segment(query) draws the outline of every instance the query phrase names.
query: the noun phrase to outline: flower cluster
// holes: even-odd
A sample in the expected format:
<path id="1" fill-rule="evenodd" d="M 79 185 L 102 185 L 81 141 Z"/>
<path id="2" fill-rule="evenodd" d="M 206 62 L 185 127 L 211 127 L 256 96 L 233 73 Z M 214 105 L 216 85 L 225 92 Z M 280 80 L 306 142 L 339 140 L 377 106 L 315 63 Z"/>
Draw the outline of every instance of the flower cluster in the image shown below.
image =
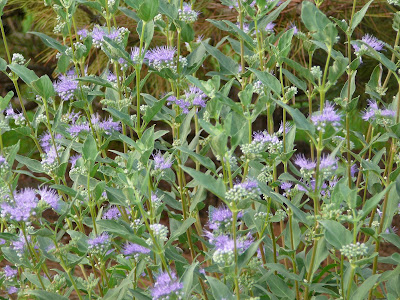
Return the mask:
<path id="1" fill-rule="evenodd" d="M 368 248 L 364 243 L 360 243 L 358 242 L 355 244 L 350 244 L 343 246 L 340 250 L 341 254 L 352 260 L 359 257 L 367 255 L 368 249 Z"/>
<path id="2" fill-rule="evenodd" d="M 88 245 L 88 251 L 92 253 L 96 253 L 100 254 L 105 252 L 109 247 L 111 243 L 110 237 L 107 232 L 104 232 L 99 235 L 92 238 L 87 241 Z"/>
<path id="3" fill-rule="evenodd" d="M 192 9 L 191 5 L 187 4 L 188 3 L 183 3 L 183 9 L 179 9 L 178 12 L 178 16 L 179 20 L 180 20 L 187 23 L 194 23 L 197 19 L 199 14 L 200 13 Z"/>
<path id="4" fill-rule="evenodd" d="M 124 246 L 123 251 L 124 256 L 131 257 L 138 259 L 141 254 L 145 254 L 146 255 L 150 253 L 151 251 L 151 250 L 147 248 L 142 246 L 135 243 L 130 243 L 132 242 L 128 243 Z"/>
<path id="5" fill-rule="evenodd" d="M 176 52 L 176 48 L 161 46 L 163 47 L 158 47 L 154 48 L 146 53 L 145 57 L 151 67 L 158 71 L 168 68 L 175 73 L 177 72 L 177 61 L 179 60 L 180 69 L 186 66 L 187 62 L 186 58 L 181 56 L 177 59 L 175 58 Z"/>
<path id="6" fill-rule="evenodd" d="M 259 198 L 260 192 L 257 181 L 248 179 L 248 180 L 234 184 L 232 188 L 225 193 L 225 197 L 227 202 L 230 203 L 239 203 L 246 200 L 255 199 Z"/>
<path id="7" fill-rule="evenodd" d="M 151 291 L 152 299 L 157 300 L 178 299 L 182 299 L 183 295 L 183 284 L 179 282 L 175 273 L 173 272 L 161 272 L 157 277 L 154 286 Z"/>
<path id="8" fill-rule="evenodd" d="M 313 123 L 317 128 L 317 130 L 324 132 L 328 125 L 330 125 L 337 130 L 338 127 L 340 126 L 341 116 L 335 109 L 333 104 L 327 101 L 325 105 L 321 111 L 315 113 L 311 116 L 311 120 Z"/>
<path id="9" fill-rule="evenodd" d="M 368 105 L 365 111 L 362 115 L 362 119 L 368 122 L 377 124 L 383 126 L 390 126 L 394 125 L 396 114 L 397 113 L 393 110 L 385 108 L 386 109 L 380 109 L 378 106 L 377 102 L 372 100 L 368 100 Z"/>
<path id="10" fill-rule="evenodd" d="M 66 101 L 71 100 L 74 96 L 75 93 L 78 88 L 78 81 L 74 80 L 76 79 L 76 75 L 70 73 L 66 75 L 60 75 L 58 80 L 54 84 L 54 88 L 58 95 L 60 96 L 61 100 Z"/>
<path id="11" fill-rule="evenodd" d="M 265 130 L 263 131 L 253 133 L 253 141 L 249 144 L 245 144 L 241 145 L 241 150 L 244 155 L 255 154 L 262 152 L 266 152 L 270 155 L 278 155 L 282 153 L 283 147 L 283 142 L 279 138 L 281 135 L 280 131 L 271 135 Z"/>
<path id="12" fill-rule="evenodd" d="M 14 192 L 12 196 L 6 196 L 0 206 L 1 213 L 0 214 L 2 218 L 7 218 L 7 219 L 19 222 L 21 221 L 26 222 L 28 221 L 30 217 L 36 215 L 35 209 L 37 208 L 39 201 L 36 190 L 30 188 L 26 188 L 18 192 Z M 53 190 L 47 188 L 43 188 L 45 189 L 39 190 L 39 194 L 44 201 L 54 208 L 58 208 L 58 203 L 59 199 L 57 193 Z"/>

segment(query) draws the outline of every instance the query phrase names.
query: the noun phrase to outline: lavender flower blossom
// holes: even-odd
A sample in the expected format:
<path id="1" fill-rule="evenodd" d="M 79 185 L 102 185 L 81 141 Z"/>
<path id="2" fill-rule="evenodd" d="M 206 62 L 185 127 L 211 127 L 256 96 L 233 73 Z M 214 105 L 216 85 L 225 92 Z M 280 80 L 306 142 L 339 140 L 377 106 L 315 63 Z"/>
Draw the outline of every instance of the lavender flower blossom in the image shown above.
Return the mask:
<path id="1" fill-rule="evenodd" d="M 90 130 L 90 128 L 88 124 L 86 123 L 82 123 L 84 124 L 74 124 L 70 126 L 67 130 L 72 137 L 76 137 L 82 132 L 89 132 Z"/>
<path id="2" fill-rule="evenodd" d="M 179 20 L 188 23 L 193 23 L 197 20 L 199 13 L 200 12 L 194 11 L 191 7 L 191 5 L 187 3 L 183 3 L 183 9 L 178 9 L 178 16 Z"/>
<path id="3" fill-rule="evenodd" d="M 298 154 L 300 155 L 297 155 L 295 160 L 294 163 L 302 169 L 308 170 L 312 170 L 316 167 L 316 163 L 313 161 L 306 159 L 304 155 L 302 154 Z"/>
<path id="4" fill-rule="evenodd" d="M 161 272 L 157 277 L 156 281 L 153 288 L 151 292 L 153 300 L 164 299 L 174 299 L 173 296 L 180 300 L 183 295 L 183 284 L 179 282 L 175 273 L 170 271 L 171 276 L 166 272 Z"/>
<path id="5" fill-rule="evenodd" d="M 102 219 L 115 220 L 119 219 L 121 216 L 121 214 L 117 207 L 114 205 L 113 205 L 109 207 L 107 211 L 103 214 Z"/>
<path id="6" fill-rule="evenodd" d="M 7 289 L 7 293 L 11 295 L 12 294 L 18 293 L 19 289 L 14 286 L 12 286 Z"/>
<path id="7" fill-rule="evenodd" d="M 11 220 L 18 221 L 16 222 L 22 221 L 27 222 L 31 215 L 35 215 L 35 209 L 38 203 L 38 199 L 34 190 L 30 188 L 25 189 L 18 192 L 14 192 L 13 199 L 7 199 L 7 201 L 0 203 L 1 217 L 5 218 L 7 217 Z"/>
<path id="8" fill-rule="evenodd" d="M 166 160 L 159 150 L 155 155 L 153 154 L 154 165 L 154 169 L 157 170 L 162 170 L 166 169 L 171 168 L 172 164 L 172 162 L 168 157 Z"/>
<path id="9" fill-rule="evenodd" d="M 177 71 L 176 63 L 174 58 L 176 53 L 176 49 L 172 47 L 161 46 L 163 47 L 158 47 L 154 48 L 146 53 L 145 57 L 149 63 L 149 65 L 158 71 L 160 71 L 165 68 L 168 68 L 175 72 Z M 178 57 L 181 67 L 184 67 L 187 63 L 186 58 Z"/>
<path id="10" fill-rule="evenodd" d="M 379 40 L 375 37 L 369 34 L 365 34 L 362 38 L 361 40 L 366 44 L 372 48 L 377 51 L 381 51 L 383 48 L 384 44 L 383 42 Z"/>
<path id="11" fill-rule="evenodd" d="M 189 113 L 189 109 L 191 105 L 192 104 L 188 101 L 183 100 L 185 99 L 178 99 L 174 96 L 169 96 L 167 99 L 167 104 L 170 105 L 174 104 L 178 106 L 182 111 L 182 113 L 186 114 Z"/>
<path id="12" fill-rule="evenodd" d="M 108 249 L 108 248 L 110 244 L 111 243 L 110 238 L 107 232 L 104 232 L 99 235 L 95 237 L 88 240 L 88 248 L 90 252 L 97 253 L 101 253 Z"/>
<path id="13" fill-rule="evenodd" d="M 253 199 L 257 199 L 259 196 L 261 192 L 258 186 L 258 185 L 257 181 L 248 179 L 244 182 L 239 182 L 235 184 L 234 184 L 233 188 L 232 188 L 225 193 L 225 197 L 228 202 L 232 202 L 239 203 L 246 200 Z"/>
<path id="14" fill-rule="evenodd" d="M 39 194 L 41 198 L 41 200 L 45 201 L 47 204 L 51 206 L 54 210 L 58 210 L 60 207 L 60 198 L 56 190 L 51 189 L 46 186 L 42 189 L 39 189 Z"/>
<path id="15" fill-rule="evenodd" d="M 71 168 L 74 168 L 78 159 L 82 157 L 82 155 L 78 154 L 74 154 L 76 155 L 71 156 L 69 161 L 71 164 Z"/>
<path id="16" fill-rule="evenodd" d="M 269 33 L 272 33 L 274 28 L 276 25 L 275 23 L 271 22 L 267 24 L 265 28 L 265 31 Z"/>
<path id="17" fill-rule="evenodd" d="M 46 152 L 50 151 L 51 147 L 55 146 L 53 144 L 53 143 L 50 132 L 46 130 L 45 134 L 44 132 L 40 138 L 40 144 L 44 151 Z M 57 144 L 57 140 L 58 140 L 64 137 L 60 134 L 54 134 L 54 140 Z"/>
<path id="18" fill-rule="evenodd" d="M 59 80 L 53 84 L 55 90 L 63 101 L 66 101 L 72 99 L 76 90 L 78 89 L 78 82 L 75 80 L 73 80 L 77 77 L 74 75 L 64 76 L 66 75 L 60 75 Z"/>
<path id="19" fill-rule="evenodd" d="M 93 41 L 93 45 L 98 48 L 99 48 L 103 47 L 104 37 L 106 37 L 118 43 L 122 42 L 124 36 L 128 31 L 127 29 L 123 27 L 119 28 L 112 28 L 110 32 L 108 34 L 108 29 L 97 26 L 95 27 L 94 27 L 91 33 L 91 34 Z"/>
<path id="20" fill-rule="evenodd" d="M 386 109 L 379 109 L 378 105 L 376 101 L 370 100 L 368 100 L 368 105 L 365 111 L 362 116 L 362 119 L 366 121 L 371 123 L 374 122 L 379 125 L 384 126 L 390 126 L 394 124 L 394 119 L 397 113 L 393 110 L 385 108 Z"/>
<path id="21" fill-rule="evenodd" d="M 210 212 L 209 219 L 209 228 L 213 230 L 217 230 L 222 228 L 220 227 L 229 227 L 232 221 L 232 213 L 230 209 L 224 206 L 218 208 L 216 208 Z"/>
<path id="22" fill-rule="evenodd" d="M 323 133 L 328 124 L 329 124 L 335 128 L 339 126 L 340 126 L 341 116 L 336 111 L 334 107 L 334 105 L 327 101 L 321 113 L 320 111 L 315 113 L 311 116 L 311 120 L 316 127 L 317 125 L 317 129 L 322 131 Z"/>
<path id="23" fill-rule="evenodd" d="M 79 30 L 78 29 L 77 33 L 80 37 L 81 39 L 85 39 L 88 35 L 89 33 L 87 29 L 83 28 Z"/>
<path id="24" fill-rule="evenodd" d="M 202 90 L 195 86 L 191 86 L 185 91 L 184 96 L 185 98 L 191 102 L 193 106 L 206 107 L 206 102 L 207 96 Z"/>
<path id="25" fill-rule="evenodd" d="M 8 265 L 7 265 L 3 268 L 4 274 L 4 275 L 6 278 L 6 280 L 10 280 L 18 274 L 18 270 L 12 268 Z"/>
<path id="26" fill-rule="evenodd" d="M 152 251 L 151 250 L 147 248 L 137 244 L 129 242 L 124 246 L 123 253 L 126 256 L 131 256 L 137 259 L 139 258 L 140 254 L 148 254 Z"/>
<path id="27" fill-rule="evenodd" d="M 320 163 L 320 169 L 337 169 L 337 159 L 331 157 L 331 156 L 326 155 L 322 157 Z"/>

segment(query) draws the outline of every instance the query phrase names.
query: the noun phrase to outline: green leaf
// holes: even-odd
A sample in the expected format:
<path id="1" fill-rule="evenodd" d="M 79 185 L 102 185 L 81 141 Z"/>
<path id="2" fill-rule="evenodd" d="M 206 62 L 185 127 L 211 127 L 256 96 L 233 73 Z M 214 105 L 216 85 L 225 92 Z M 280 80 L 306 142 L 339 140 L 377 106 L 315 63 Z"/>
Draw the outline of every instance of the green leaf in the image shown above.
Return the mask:
<path id="1" fill-rule="evenodd" d="M 166 246 L 172 245 L 170 244 L 177 239 L 183 234 L 184 234 L 189 227 L 196 222 L 196 219 L 194 218 L 188 218 L 179 226 L 178 230 L 174 230 L 171 234 L 171 235 L 166 244 Z"/>
<path id="2" fill-rule="evenodd" d="M 0 71 L 4 72 L 6 70 L 7 66 L 7 62 L 2 58 L 0 58 Z"/>
<path id="3" fill-rule="evenodd" d="M 113 87 L 109 82 L 109 81 L 97 76 L 91 75 L 89 76 L 81 77 L 76 79 L 76 80 L 89 83 L 94 83 L 92 84 L 99 85 L 105 87 L 113 88 Z"/>
<path id="4" fill-rule="evenodd" d="M 41 162 L 29 158 L 24 156 L 18 155 L 16 155 L 16 160 L 22 164 L 28 167 L 28 169 L 32 171 L 33 172 L 40 173 L 44 173 L 44 170 L 42 166 Z"/>
<path id="5" fill-rule="evenodd" d="M 147 108 L 144 116 L 143 117 L 145 124 L 144 126 L 148 124 L 159 111 L 161 110 L 165 103 L 168 97 L 164 97 L 164 98 L 154 103 L 151 107 Z"/>
<path id="6" fill-rule="evenodd" d="M 333 84 L 337 81 L 342 74 L 346 71 L 348 61 L 347 58 L 341 57 L 337 57 L 339 58 L 336 58 L 332 66 L 329 67 L 329 71 L 328 80 Z"/>
<path id="7" fill-rule="evenodd" d="M 198 262 L 195 262 L 187 268 L 182 278 L 182 281 L 184 285 L 183 290 L 185 296 L 189 298 L 191 295 L 192 286 L 193 282 L 193 274 L 198 264 Z"/>
<path id="8" fill-rule="evenodd" d="M 354 14 L 351 29 L 351 33 L 353 32 L 360 22 L 361 22 L 365 15 L 370 5 L 373 1 L 374 0 L 370 0 L 369 2 L 364 5 L 362 9 Z"/>
<path id="9" fill-rule="evenodd" d="M 29 69 L 24 66 L 16 64 L 11 64 L 7 66 L 20 78 L 27 84 L 29 85 L 34 81 L 39 79 L 39 78 L 33 71 Z"/>
<path id="10" fill-rule="evenodd" d="M 8 105 L 11 99 L 14 95 L 14 92 L 13 91 L 9 91 L 5 97 L 4 98 L 0 96 L 0 111 L 3 111 Z"/>
<path id="11" fill-rule="evenodd" d="M 248 68 L 250 71 L 254 73 L 261 82 L 273 91 L 278 95 L 280 95 L 282 90 L 281 89 L 281 85 L 279 80 L 274 76 L 268 72 L 266 70 L 265 72 L 257 70 L 258 69 Z"/>
<path id="12" fill-rule="evenodd" d="M 141 21 L 141 20 L 137 14 L 133 11 L 125 7 L 119 7 L 119 10 L 123 13 L 128 17 L 136 21 L 137 22 Z"/>
<path id="13" fill-rule="evenodd" d="M 273 99 L 280 106 L 286 110 L 291 116 L 295 124 L 297 129 L 303 130 L 309 132 L 310 134 L 314 134 L 315 130 L 315 129 L 312 123 L 307 119 L 305 117 L 298 109 L 293 108 L 290 106 L 286 104 L 281 101 Z"/>
<path id="14" fill-rule="evenodd" d="M 361 219 L 365 218 L 371 211 L 375 209 L 378 204 L 384 196 L 385 194 L 389 192 L 389 190 L 392 186 L 394 184 L 393 182 L 386 187 L 383 191 L 378 194 L 375 195 L 366 201 L 366 202 L 362 209 L 362 214 L 358 217 Z"/>
<path id="15" fill-rule="evenodd" d="M 29 33 L 38 36 L 42 40 L 44 44 L 52 48 L 57 50 L 62 53 L 64 53 L 67 48 L 67 47 L 63 45 L 53 38 L 50 37 L 40 32 L 27 32 Z"/>
<path id="16" fill-rule="evenodd" d="M 279 297 L 286 297 L 286 299 L 295 299 L 295 294 L 293 290 L 288 288 L 288 285 L 281 278 L 276 275 L 272 275 L 268 278 L 267 283 L 270 288 L 271 292 L 275 295 Z"/>
<path id="17" fill-rule="evenodd" d="M 118 222 L 114 220 L 97 220 L 96 223 L 101 229 L 106 231 L 117 235 L 142 246 L 148 248 L 148 244 L 143 240 L 137 236 L 133 230 L 126 222 L 120 221 Z"/>
<path id="18" fill-rule="evenodd" d="M 203 156 L 196 153 L 192 151 L 185 147 L 181 146 L 179 147 L 177 147 L 175 148 L 187 154 L 194 160 L 197 161 L 204 166 L 209 170 L 213 171 L 214 173 L 216 172 L 216 168 L 214 162 L 208 157 Z"/>
<path id="19" fill-rule="evenodd" d="M 292 0 L 287 0 L 287 1 L 279 5 L 274 11 L 269 13 L 259 21 L 259 28 L 264 28 L 271 22 L 275 21 L 279 16 L 279 15 L 286 7 L 291 1 Z"/>
<path id="20" fill-rule="evenodd" d="M 137 13 L 141 20 L 145 21 L 143 22 L 148 22 L 152 20 L 158 14 L 159 2 L 158 0 L 144 0 L 140 5 L 138 10 Z"/>
<path id="21" fill-rule="evenodd" d="M 185 166 L 181 166 L 182 169 L 187 173 L 199 184 L 211 192 L 215 195 L 222 199 L 224 199 L 225 195 L 225 187 L 221 179 L 220 178 L 216 179 L 212 176 Z"/>
<path id="22" fill-rule="evenodd" d="M 211 287 L 212 294 L 214 297 L 214 299 L 219 299 L 234 300 L 233 295 L 228 287 L 223 283 L 217 279 L 213 277 L 206 276 L 207 280 Z"/>
<path id="23" fill-rule="evenodd" d="M 351 243 L 352 241 L 352 236 L 351 232 L 344 227 L 344 226 L 337 222 L 332 220 L 322 220 L 318 222 L 321 223 L 325 229 L 325 237 L 326 239 L 335 249 L 340 250 L 343 246 Z"/>
<path id="24" fill-rule="evenodd" d="M 216 58 L 220 65 L 221 71 L 222 72 L 227 75 L 237 75 L 239 66 L 238 65 L 233 59 L 225 55 L 220 51 L 216 48 L 204 42 L 200 42 L 205 48 L 209 54 Z"/>
<path id="25" fill-rule="evenodd" d="M 84 159 L 94 161 L 96 158 L 98 153 L 95 138 L 94 140 L 93 136 L 90 134 L 89 133 L 83 145 L 82 150 L 82 154 Z"/>
<path id="26" fill-rule="evenodd" d="M 68 298 L 63 296 L 62 295 L 51 292 L 40 290 L 30 290 L 26 291 L 26 294 L 30 296 L 35 296 L 39 298 L 37 299 L 44 300 L 68 300 Z"/>
<path id="27" fill-rule="evenodd" d="M 400 249 L 400 237 L 396 234 L 391 233 L 387 234 L 388 233 L 383 233 L 379 235 L 381 236 L 381 237 L 392 244 L 393 245 Z"/>
<path id="28" fill-rule="evenodd" d="M 49 98 L 55 95 L 55 92 L 53 84 L 48 75 L 43 75 L 38 79 L 34 81 L 31 83 L 32 85 L 40 96 L 47 100 Z"/>

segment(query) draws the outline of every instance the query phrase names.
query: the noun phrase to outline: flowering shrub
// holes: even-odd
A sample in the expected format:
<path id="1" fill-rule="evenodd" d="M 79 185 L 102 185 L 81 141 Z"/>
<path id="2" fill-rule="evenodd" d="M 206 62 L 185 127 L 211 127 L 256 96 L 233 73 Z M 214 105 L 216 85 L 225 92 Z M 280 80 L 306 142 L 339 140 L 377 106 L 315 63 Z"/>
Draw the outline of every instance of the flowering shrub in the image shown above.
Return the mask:
<path id="1" fill-rule="evenodd" d="M 229 37 L 217 43 L 195 37 L 193 26 L 200 14 L 194 1 L 139 0 L 111 1 L 45 0 L 45 5 L 51 5 L 57 15 L 56 37 L 33 31 L 47 46 L 57 50 L 57 79 L 53 81 L 46 75 L 38 77 L 21 54 L 10 53 L 1 21 L 2 36 L 7 57 L 0 60 L 0 69 L 13 83 L 21 112 L 9 103 L 15 91 L 0 99 L 0 174 L 1 258 L 5 260 L 0 275 L 1 296 L 5 299 L 316 299 L 399 299 L 400 255 L 381 257 L 379 249 L 386 242 L 400 249 L 400 239 L 392 225 L 393 218 L 400 212 L 400 154 L 400 79 L 398 75 L 399 38 L 393 47 L 368 34 L 357 40 L 352 37 L 373 0 L 356 10 L 356 0 L 349 20 L 329 19 L 319 8 L 322 2 L 302 1 L 301 26 L 287 23 L 286 30 L 278 29 L 274 22 L 291 0 L 221 1 L 239 18 L 237 23 L 221 20 L 209 20 L 218 28 L 228 33 Z M 359 96 L 355 92 L 355 83 L 366 56 L 376 65 L 364 90 L 370 99 L 366 108 L 357 113 Z M 103 25 L 76 29 L 74 13 L 79 4 L 102 15 Z M 169 92 L 159 100 L 142 90 L 148 76 L 157 76 L 168 82 Z M 3 143 L 3 133 L 14 130 L 34 141 L 35 147 L 28 155 L 21 155 L 20 147 L 24 140 L 12 145 Z M 90 74 L 88 66 L 97 62 L 88 56 L 93 47 L 109 57 L 108 67 L 100 74 Z M 289 55 L 295 38 L 302 41 L 309 60 L 306 64 L 292 60 Z M 27 113 L 19 86 L 25 83 L 38 106 L 33 114 Z M 122 12 L 137 23 L 137 34 L 117 25 L 114 15 Z M 203 78 L 195 74 L 210 57 L 219 65 Z M 392 100 L 385 96 L 390 77 L 398 82 L 399 92 Z M 151 44 L 155 30 L 165 36 L 166 45 L 158 46 Z M 20 174 L 31 176 L 37 184 L 37 188 L 25 187 Z M 358 118 L 368 129 L 350 130 L 351 118 Z M 305 137 L 310 142 L 306 152 L 297 150 L 295 145 Z M 295 105 L 305 98 L 310 110 L 306 116 Z M 322 66 L 312 64 L 315 52 L 326 57 Z M 137 35 L 139 47 L 128 45 L 128 35 Z M 265 126 L 259 131 L 254 130 L 254 122 L 266 119 Z M 345 37 L 345 53 L 339 51 L 340 35 Z M 212 207 L 206 199 L 218 197 L 218 205 Z M 227 41 L 230 54 L 217 49 Z M 394 28 L 399 36 L 398 17 L 395 13 Z M 332 93 L 333 87 L 344 83 L 339 93 Z M 7 1 L 0 0 L 0 18 Z M 281 113 L 279 124 L 272 116 Z"/>

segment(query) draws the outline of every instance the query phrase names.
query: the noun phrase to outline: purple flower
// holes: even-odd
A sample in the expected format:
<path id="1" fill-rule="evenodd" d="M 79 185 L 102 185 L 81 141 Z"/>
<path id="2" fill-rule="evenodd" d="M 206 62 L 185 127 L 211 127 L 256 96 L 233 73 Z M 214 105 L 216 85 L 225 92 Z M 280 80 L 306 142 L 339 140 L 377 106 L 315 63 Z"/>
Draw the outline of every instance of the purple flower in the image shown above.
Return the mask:
<path id="1" fill-rule="evenodd" d="M 176 50 L 175 48 L 171 47 L 161 46 L 163 47 L 158 47 L 154 48 L 146 53 L 145 57 L 149 62 L 150 65 L 156 69 L 159 70 L 165 67 L 168 67 L 169 64 L 173 63 Z"/>
<path id="2" fill-rule="evenodd" d="M 222 224 L 227 223 L 229 224 L 232 220 L 232 213 L 230 209 L 224 206 L 221 206 L 221 207 L 213 209 L 210 213 L 209 218 L 209 228 L 213 230 L 218 230 L 221 226 Z"/>
<path id="3" fill-rule="evenodd" d="M 2 238 L 0 238 L 0 245 L 5 245 L 6 244 L 6 240 Z"/>
<path id="4" fill-rule="evenodd" d="M 55 148 L 54 146 L 51 146 L 45 154 L 44 152 L 44 155 L 42 159 L 42 164 L 46 165 L 50 165 L 54 164 L 59 156 L 58 153 L 59 150 L 60 152 L 60 147 Z"/>
<path id="5" fill-rule="evenodd" d="M 41 200 L 45 201 L 48 204 L 55 210 L 58 210 L 60 206 L 60 198 L 56 190 L 52 189 L 51 189 L 46 186 L 42 189 L 39 189 L 39 194 L 41 198 Z"/>
<path id="6" fill-rule="evenodd" d="M 129 242 L 124 246 L 123 253 L 126 256 L 132 256 L 136 258 L 141 254 L 148 254 L 152 251 L 151 250 L 138 244 L 133 243 Z"/>
<path id="7" fill-rule="evenodd" d="M 362 119 L 369 122 L 373 122 L 377 120 L 383 121 L 394 118 L 396 116 L 396 112 L 393 110 L 385 108 L 386 109 L 379 109 L 378 105 L 376 101 L 370 100 L 368 100 L 368 105 L 362 116 Z M 388 122 L 382 122 L 380 124 L 385 124 Z"/>
<path id="8" fill-rule="evenodd" d="M 103 130 L 107 134 L 111 134 L 113 130 L 114 131 L 120 131 L 121 129 L 121 125 L 119 121 L 113 121 L 111 116 L 109 118 L 104 120 L 99 123 L 98 124 L 99 128 Z"/>
<path id="9" fill-rule="evenodd" d="M 69 127 L 68 130 L 67 130 L 72 137 L 76 137 L 82 132 L 89 132 L 90 130 L 90 128 L 88 124 L 86 123 L 82 124 L 74 124 Z"/>
<path id="10" fill-rule="evenodd" d="M 297 27 L 294 23 L 291 23 L 289 27 L 289 29 L 294 29 L 294 33 L 292 34 L 297 35 L 299 31 Z"/>
<path id="11" fill-rule="evenodd" d="M 311 170 L 315 168 L 316 167 L 316 163 L 313 161 L 306 159 L 304 155 L 302 154 L 300 154 L 296 156 L 294 163 L 302 169 L 309 170 Z"/>
<path id="12" fill-rule="evenodd" d="M 130 57 L 134 64 L 139 64 L 140 62 L 140 49 L 137 47 L 133 47 L 132 49 L 131 47 L 131 52 Z"/>
<path id="13" fill-rule="evenodd" d="M 334 107 L 334 105 L 327 101 L 321 113 L 320 111 L 316 113 L 311 116 L 311 120 L 316 127 L 317 125 L 317 129 L 320 130 L 324 131 L 325 127 L 329 124 L 330 124 L 334 127 L 338 127 L 340 124 L 341 116 L 336 111 Z"/>
<path id="14" fill-rule="evenodd" d="M 379 51 L 383 49 L 384 44 L 383 42 L 379 40 L 375 37 L 369 34 L 365 34 L 362 38 L 361 40 L 369 46 L 374 49 L 374 50 Z"/>
<path id="15" fill-rule="evenodd" d="M 8 288 L 7 293 L 10 294 L 14 294 L 18 292 L 20 290 L 14 286 L 12 286 Z"/>
<path id="16" fill-rule="evenodd" d="M 30 216 L 35 214 L 34 210 L 37 206 L 38 202 L 38 198 L 36 197 L 36 193 L 32 188 L 27 188 L 18 192 L 14 192 L 13 199 L 7 199 L 7 201 L 0 204 L 1 214 L 0 214 L 3 218 L 7 217 L 11 220 L 18 221 L 16 222 L 22 221 L 27 222 Z"/>
<path id="17" fill-rule="evenodd" d="M 164 299 L 168 299 L 175 296 L 180 300 L 183 295 L 183 284 L 179 282 L 175 273 L 170 271 L 170 275 L 166 272 L 161 272 L 157 277 L 156 281 L 153 288 L 151 292 L 153 300 Z"/>
<path id="18" fill-rule="evenodd" d="M 118 206 L 113 205 L 109 207 L 107 211 L 103 214 L 102 219 L 116 220 L 120 218 L 121 216 L 121 214 L 117 207 Z"/>
<path id="19" fill-rule="evenodd" d="M 72 158 L 71 156 L 69 161 L 71 164 L 71 168 L 74 168 L 78 159 L 82 157 L 82 155 L 78 154 L 73 155 Z"/>
<path id="20" fill-rule="evenodd" d="M 10 278 L 9 279 L 14 277 L 18 274 L 18 270 L 12 268 L 8 265 L 6 265 L 3 270 L 4 270 L 4 274 L 6 278 Z"/>
<path id="21" fill-rule="evenodd" d="M 53 147 L 54 146 L 52 140 L 51 135 L 49 131 L 47 131 L 41 135 L 40 140 L 40 144 L 44 151 L 46 152 L 50 151 L 51 147 Z M 56 141 L 64 137 L 60 134 L 55 134 L 54 137 L 54 138 L 55 143 Z"/>
<path id="22" fill-rule="evenodd" d="M 18 252 L 19 255 L 22 255 L 26 249 L 26 241 L 22 231 L 20 231 L 19 236 L 19 238 L 11 243 L 11 248 L 17 252 Z M 29 236 L 27 236 L 27 240 L 29 244 L 31 241 L 31 237 Z"/>
<path id="23" fill-rule="evenodd" d="M 115 83 L 117 82 L 117 76 L 112 72 L 110 70 L 107 76 L 107 81 Z"/>
<path id="24" fill-rule="evenodd" d="M 202 90 L 195 86 L 191 86 L 185 91 L 184 98 L 185 98 L 191 102 L 193 106 L 205 107 L 206 105 L 206 100 L 207 96 Z"/>
<path id="25" fill-rule="evenodd" d="M 73 98 L 74 94 L 78 87 L 78 82 L 74 80 L 76 77 L 75 75 L 69 76 L 60 75 L 59 80 L 53 84 L 55 89 L 55 90 L 63 101 L 65 101 L 69 100 Z"/>
<path id="26" fill-rule="evenodd" d="M 107 249 L 111 241 L 110 242 L 110 238 L 107 232 L 104 232 L 99 235 L 95 237 L 88 240 L 87 242 L 89 246 L 88 249 L 92 252 L 102 252 Z"/>
<path id="27" fill-rule="evenodd" d="M 276 25 L 275 23 L 271 22 L 267 24 L 265 28 L 265 31 L 269 32 L 273 32 L 273 30 Z"/>
<path id="28" fill-rule="evenodd" d="M 354 163 L 351 167 L 350 171 L 351 175 L 351 177 L 355 177 L 355 174 L 358 173 L 359 170 L 357 165 L 355 164 Z"/>
<path id="29" fill-rule="evenodd" d="M 169 158 L 167 159 L 164 158 L 164 157 L 159 150 L 155 155 L 153 154 L 154 165 L 154 169 L 157 170 L 162 170 L 166 169 L 171 168 L 172 164 L 172 162 Z"/>
<path id="30" fill-rule="evenodd" d="M 337 169 L 337 159 L 331 157 L 331 156 L 326 155 L 322 157 L 320 163 L 320 169 Z"/>
<path id="31" fill-rule="evenodd" d="M 78 29 L 77 34 L 82 38 L 86 38 L 88 36 L 88 32 L 87 29 L 84 28 L 79 30 Z"/>
<path id="32" fill-rule="evenodd" d="M 280 186 L 281 189 L 286 191 L 290 189 L 292 187 L 292 183 L 288 182 L 282 182 Z"/>

